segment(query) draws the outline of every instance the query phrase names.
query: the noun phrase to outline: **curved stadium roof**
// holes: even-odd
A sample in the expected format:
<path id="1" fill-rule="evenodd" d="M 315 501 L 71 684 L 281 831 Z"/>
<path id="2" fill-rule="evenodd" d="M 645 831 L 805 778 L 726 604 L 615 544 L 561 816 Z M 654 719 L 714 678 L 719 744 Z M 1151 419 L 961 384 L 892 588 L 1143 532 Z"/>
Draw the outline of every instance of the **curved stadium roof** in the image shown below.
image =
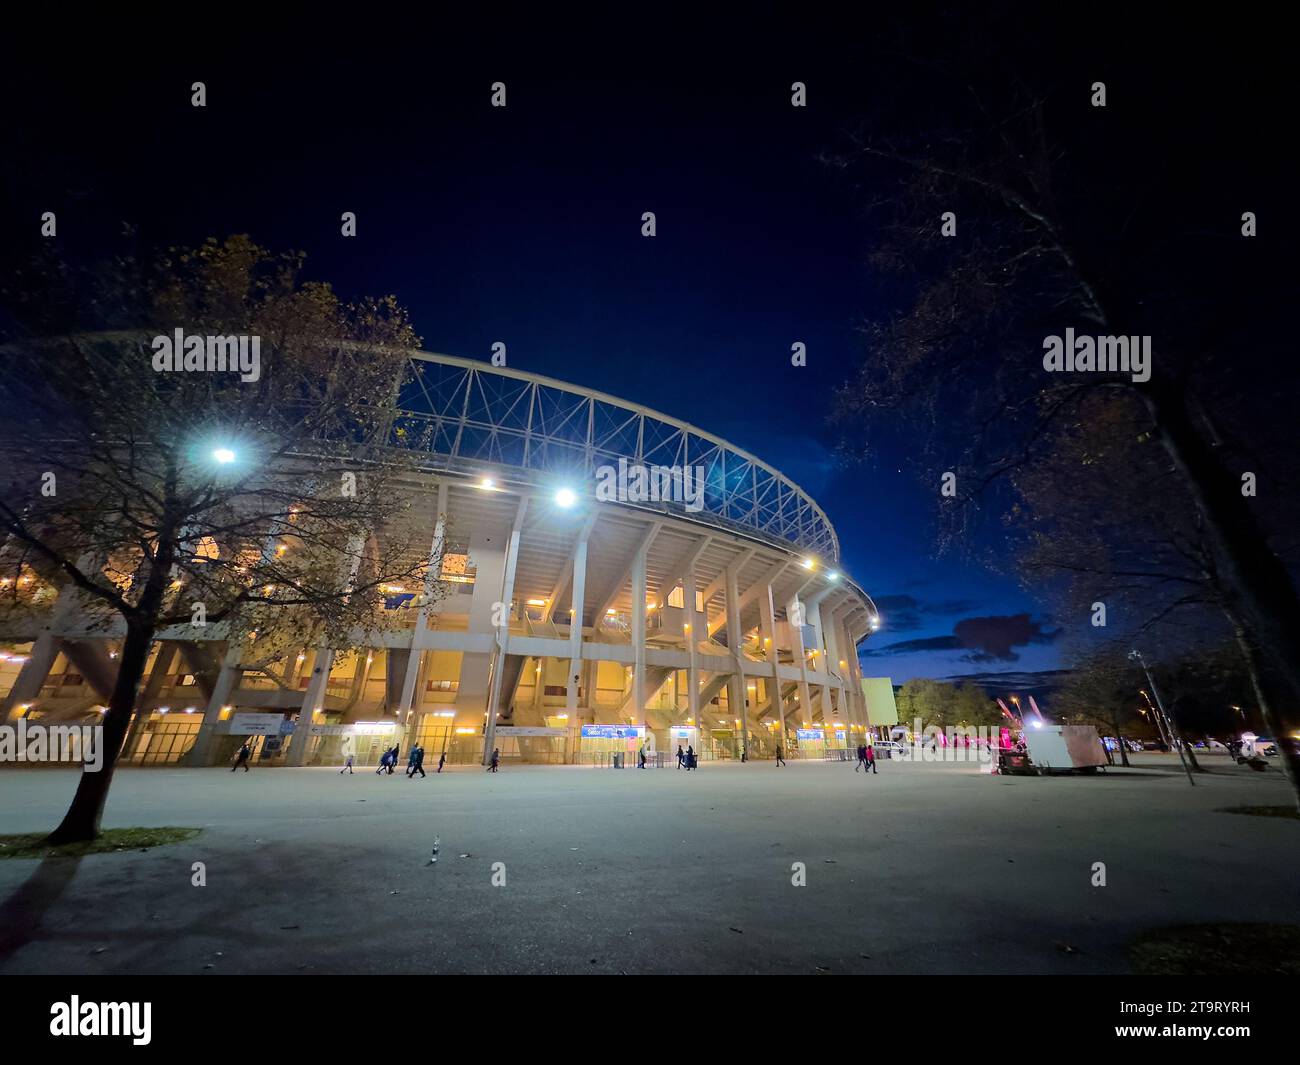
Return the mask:
<path id="1" fill-rule="evenodd" d="M 704 430 L 626 400 L 545 377 L 459 357 L 421 352 L 411 358 L 410 371 L 399 392 L 397 426 L 407 430 L 407 440 L 421 440 L 435 468 L 456 472 L 513 471 L 516 479 L 528 481 L 560 477 L 594 479 L 597 468 L 625 459 L 631 464 L 704 468 L 705 474 L 703 511 L 687 513 L 681 504 L 659 504 L 665 510 L 731 530 L 790 545 L 838 564 L 841 550 L 834 529 L 822 509 L 793 481 L 748 452 Z"/>

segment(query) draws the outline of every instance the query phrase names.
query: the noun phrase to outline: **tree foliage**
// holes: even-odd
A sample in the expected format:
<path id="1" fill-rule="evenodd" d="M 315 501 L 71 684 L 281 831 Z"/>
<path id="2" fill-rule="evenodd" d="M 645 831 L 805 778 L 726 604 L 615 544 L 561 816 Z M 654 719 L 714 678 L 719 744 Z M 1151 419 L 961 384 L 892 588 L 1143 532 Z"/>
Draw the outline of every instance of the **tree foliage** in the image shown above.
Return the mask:
<path id="1" fill-rule="evenodd" d="M 78 271 L 60 263 L 42 263 L 40 287 L 24 278 L 21 324 L 4 348 L 7 372 L 0 380 L 0 457 L 5 481 L 0 498 L 4 608 L 12 613 L 51 608 L 52 592 L 76 598 L 88 618 L 125 634 L 105 723 L 106 749 L 115 760 L 127 727 L 151 642 L 158 633 L 224 640 L 250 665 L 265 664 L 302 645 L 348 649 L 385 624 L 384 589 L 422 583 L 428 562 L 430 527 L 413 513 L 408 475 L 416 469 L 421 444 L 393 425 L 393 399 L 418 342 L 405 313 L 392 297 L 345 303 L 325 284 L 300 280 L 301 255 L 276 254 L 239 235 L 193 248 L 170 248 L 145 263 L 126 258 Z M 184 371 L 159 369 L 157 337 L 173 338 L 178 330 L 184 337 L 257 337 L 260 359 L 255 374 L 210 368 L 206 360 Z M 94 835 L 111 776 L 111 763 L 100 775 L 85 774 L 60 839 Z"/>

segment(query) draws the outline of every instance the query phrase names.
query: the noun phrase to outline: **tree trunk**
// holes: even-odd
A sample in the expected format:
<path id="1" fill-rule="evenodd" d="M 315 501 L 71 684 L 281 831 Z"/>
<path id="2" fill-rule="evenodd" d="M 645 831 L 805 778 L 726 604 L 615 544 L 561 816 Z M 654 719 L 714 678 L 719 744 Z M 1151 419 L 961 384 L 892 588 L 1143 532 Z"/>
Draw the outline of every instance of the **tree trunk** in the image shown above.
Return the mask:
<path id="1" fill-rule="evenodd" d="M 1270 711 L 1271 698 L 1265 692 L 1265 667 L 1239 622 L 1234 618 L 1236 639 L 1245 661 L 1260 713 L 1266 722 L 1272 722 L 1274 718 Z M 1294 744 L 1281 742 L 1281 736 L 1275 733 L 1283 770 L 1291 785 L 1298 809 L 1300 809 L 1300 752 Z"/>
<path id="2" fill-rule="evenodd" d="M 1126 744 L 1120 726 L 1118 716 L 1113 723 L 1113 725 L 1121 758 L 1122 765 L 1126 768 L 1130 766 Z"/>
<path id="3" fill-rule="evenodd" d="M 1199 773 L 1204 771 L 1197 761 L 1192 744 L 1186 738 L 1181 727 L 1178 723 L 1176 711 L 1171 704 L 1168 720 L 1168 725 L 1173 734 L 1174 741 L 1180 746 L 1193 770 Z"/>
<path id="4" fill-rule="evenodd" d="M 1294 734 L 1300 731 L 1300 601 L 1288 571 L 1270 547 L 1241 491 L 1242 481 L 1221 466 L 1206 435 L 1194 424 L 1182 396 L 1168 385 L 1141 392 L 1158 427 L 1162 444 L 1186 487 L 1201 519 L 1214 554 L 1229 613 L 1239 620 L 1246 643 L 1257 651 L 1266 667 L 1259 671 L 1259 682 L 1267 697 L 1259 707 L 1279 749 L 1297 804 L 1300 808 L 1300 754 Z"/>
<path id="5" fill-rule="evenodd" d="M 91 840 L 97 837 L 104 808 L 116 763 L 121 751 L 147 661 L 153 636 L 152 627 L 128 624 L 127 635 L 121 650 L 119 671 L 103 722 L 102 744 L 104 755 L 103 766 L 99 772 L 82 771 L 73 800 L 61 823 L 48 838 L 49 843 L 58 844 Z"/>

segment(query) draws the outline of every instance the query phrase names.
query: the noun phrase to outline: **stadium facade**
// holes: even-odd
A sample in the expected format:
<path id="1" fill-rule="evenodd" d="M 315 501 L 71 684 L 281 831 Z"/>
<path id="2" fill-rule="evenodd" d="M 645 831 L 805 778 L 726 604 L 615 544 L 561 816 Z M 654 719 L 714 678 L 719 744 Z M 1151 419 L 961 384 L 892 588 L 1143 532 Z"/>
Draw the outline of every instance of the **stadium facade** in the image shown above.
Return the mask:
<path id="1" fill-rule="evenodd" d="M 386 588 L 391 625 L 361 652 L 303 648 L 274 664 L 245 660 L 219 640 L 194 639 L 194 629 L 165 630 L 157 637 L 123 755 L 134 764 L 214 764 L 252 735 L 260 762 L 280 764 L 374 764 L 383 748 L 421 743 L 432 758 L 445 751 L 452 762 L 478 762 L 496 746 L 505 758 L 557 763 L 608 762 L 613 754 L 691 745 L 706 758 L 764 757 L 780 743 L 791 753 L 850 744 L 869 729 L 856 648 L 880 623 L 872 599 L 841 569 L 838 539 L 828 517 L 798 485 L 756 457 L 705 431 L 612 396 L 480 361 L 421 353 L 398 396 L 398 420 L 428 445 L 410 485 L 411 511 L 439 564 L 424 588 Z M 6 719 L 92 722 L 111 690 L 121 633 L 92 626 L 56 601 L 27 623 L 15 616 L 0 633 L 0 684 Z"/>

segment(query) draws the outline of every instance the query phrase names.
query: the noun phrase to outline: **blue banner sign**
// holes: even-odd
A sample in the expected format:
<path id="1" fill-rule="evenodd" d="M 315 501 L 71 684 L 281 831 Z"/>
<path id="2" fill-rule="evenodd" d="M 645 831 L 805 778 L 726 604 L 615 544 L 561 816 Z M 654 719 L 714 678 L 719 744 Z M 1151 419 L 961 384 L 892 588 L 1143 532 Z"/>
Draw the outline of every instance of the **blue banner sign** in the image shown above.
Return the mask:
<path id="1" fill-rule="evenodd" d="M 820 729 L 796 729 L 796 735 L 799 740 L 811 740 L 820 741 L 824 739 L 824 731 Z"/>
<path id="2" fill-rule="evenodd" d="M 644 726 L 596 725 L 583 725 L 581 729 L 581 737 L 586 738 L 637 739 L 644 737 L 645 730 Z"/>

